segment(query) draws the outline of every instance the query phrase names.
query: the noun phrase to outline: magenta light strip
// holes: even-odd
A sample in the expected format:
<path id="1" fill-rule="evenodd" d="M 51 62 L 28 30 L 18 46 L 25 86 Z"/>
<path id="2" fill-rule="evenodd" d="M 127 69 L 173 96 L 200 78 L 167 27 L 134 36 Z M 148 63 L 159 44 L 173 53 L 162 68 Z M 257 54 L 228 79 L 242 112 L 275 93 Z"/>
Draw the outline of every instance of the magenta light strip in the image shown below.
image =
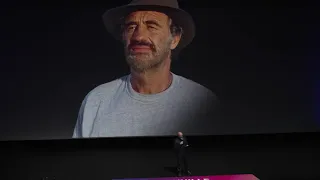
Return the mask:
<path id="1" fill-rule="evenodd" d="M 156 178 L 135 178 L 117 179 L 113 179 L 116 180 L 259 180 L 258 178 L 251 174 L 244 174 L 240 175 L 226 175 L 208 176 L 199 176 L 181 177 L 174 177 Z"/>

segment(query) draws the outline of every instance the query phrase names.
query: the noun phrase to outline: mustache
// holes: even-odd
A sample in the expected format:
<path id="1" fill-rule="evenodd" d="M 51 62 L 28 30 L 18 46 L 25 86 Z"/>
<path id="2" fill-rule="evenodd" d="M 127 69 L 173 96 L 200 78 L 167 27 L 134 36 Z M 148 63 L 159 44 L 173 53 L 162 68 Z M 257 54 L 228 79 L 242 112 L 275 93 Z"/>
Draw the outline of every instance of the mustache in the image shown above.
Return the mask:
<path id="1" fill-rule="evenodd" d="M 151 43 L 144 41 L 132 41 L 128 46 L 128 50 L 132 49 L 134 45 L 135 46 L 147 46 L 153 51 L 155 51 L 156 50 L 154 45 Z"/>

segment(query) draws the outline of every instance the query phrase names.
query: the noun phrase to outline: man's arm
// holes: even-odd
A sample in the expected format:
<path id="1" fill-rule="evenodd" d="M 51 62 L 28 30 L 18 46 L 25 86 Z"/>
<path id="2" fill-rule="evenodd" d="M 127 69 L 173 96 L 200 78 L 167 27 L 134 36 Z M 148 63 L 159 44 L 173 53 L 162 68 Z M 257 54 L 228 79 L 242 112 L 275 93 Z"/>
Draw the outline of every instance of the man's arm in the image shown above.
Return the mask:
<path id="1" fill-rule="evenodd" d="M 175 138 L 174 141 L 174 149 L 177 149 L 179 145 L 177 138 Z"/>
<path id="2" fill-rule="evenodd" d="M 205 120 L 202 126 L 202 131 L 203 135 L 210 135 L 215 134 L 220 131 L 221 122 L 220 111 L 220 103 L 218 97 L 212 91 L 208 90 L 206 98 L 204 105 L 205 105 L 204 110 L 205 111 L 203 115 L 204 120 Z"/>
<path id="3" fill-rule="evenodd" d="M 186 137 L 184 137 L 184 143 L 185 147 L 188 147 L 189 145 Z"/>
<path id="4" fill-rule="evenodd" d="M 83 117 L 85 105 L 85 102 L 86 98 L 85 98 L 82 103 L 79 111 L 78 116 L 74 130 L 72 138 L 82 138 L 82 127 Z"/>
<path id="5" fill-rule="evenodd" d="M 78 119 L 75 126 L 72 138 L 81 138 L 82 137 L 81 132 L 81 124 L 80 126 L 81 123 L 79 119 Z"/>
<path id="6" fill-rule="evenodd" d="M 218 115 L 220 111 L 220 103 L 218 98 L 216 94 L 209 90 L 208 89 L 207 96 L 207 111 L 211 117 L 214 117 L 218 116 Z"/>
<path id="7" fill-rule="evenodd" d="M 80 108 L 76 124 L 74 129 L 73 138 L 87 138 L 91 136 L 92 130 L 93 125 L 99 109 L 100 105 L 100 101 L 99 96 L 97 96 L 91 93 L 89 93 L 85 98 L 82 103 Z"/>

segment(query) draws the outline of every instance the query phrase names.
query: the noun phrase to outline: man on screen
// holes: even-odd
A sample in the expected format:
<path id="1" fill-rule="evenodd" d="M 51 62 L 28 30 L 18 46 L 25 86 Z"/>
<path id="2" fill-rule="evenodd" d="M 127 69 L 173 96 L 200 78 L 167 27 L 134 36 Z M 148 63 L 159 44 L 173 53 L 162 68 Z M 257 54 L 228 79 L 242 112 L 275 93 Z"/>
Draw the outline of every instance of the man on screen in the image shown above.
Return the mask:
<path id="1" fill-rule="evenodd" d="M 214 93 L 201 85 L 171 72 L 171 57 L 176 54 L 191 42 L 195 34 L 194 22 L 189 14 L 179 8 L 176 0 L 134 0 L 128 5 L 109 10 L 103 15 L 104 23 L 108 31 L 117 39 L 122 41 L 124 46 L 126 60 L 131 70 L 131 74 L 101 85 L 92 90 L 85 98 L 81 106 L 77 122 L 75 127 L 73 136 L 74 138 L 85 137 L 108 137 L 131 136 L 156 136 L 171 135 L 180 130 L 192 135 L 210 134 L 214 133 L 213 128 L 217 126 L 214 116 L 217 99 Z"/>

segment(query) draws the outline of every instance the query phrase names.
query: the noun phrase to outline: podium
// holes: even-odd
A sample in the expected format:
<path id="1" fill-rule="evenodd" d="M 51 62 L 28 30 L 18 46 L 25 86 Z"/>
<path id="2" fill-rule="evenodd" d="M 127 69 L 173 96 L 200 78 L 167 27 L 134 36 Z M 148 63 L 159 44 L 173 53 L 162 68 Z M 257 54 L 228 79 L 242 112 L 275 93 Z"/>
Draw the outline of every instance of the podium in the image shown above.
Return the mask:
<path id="1" fill-rule="evenodd" d="M 116 179 L 112 179 L 115 180 L 259 180 L 257 177 L 251 174 L 240 174 L 236 175 L 223 175 L 205 176 L 195 176 L 177 177 L 171 177 L 153 178 L 134 178 Z"/>

